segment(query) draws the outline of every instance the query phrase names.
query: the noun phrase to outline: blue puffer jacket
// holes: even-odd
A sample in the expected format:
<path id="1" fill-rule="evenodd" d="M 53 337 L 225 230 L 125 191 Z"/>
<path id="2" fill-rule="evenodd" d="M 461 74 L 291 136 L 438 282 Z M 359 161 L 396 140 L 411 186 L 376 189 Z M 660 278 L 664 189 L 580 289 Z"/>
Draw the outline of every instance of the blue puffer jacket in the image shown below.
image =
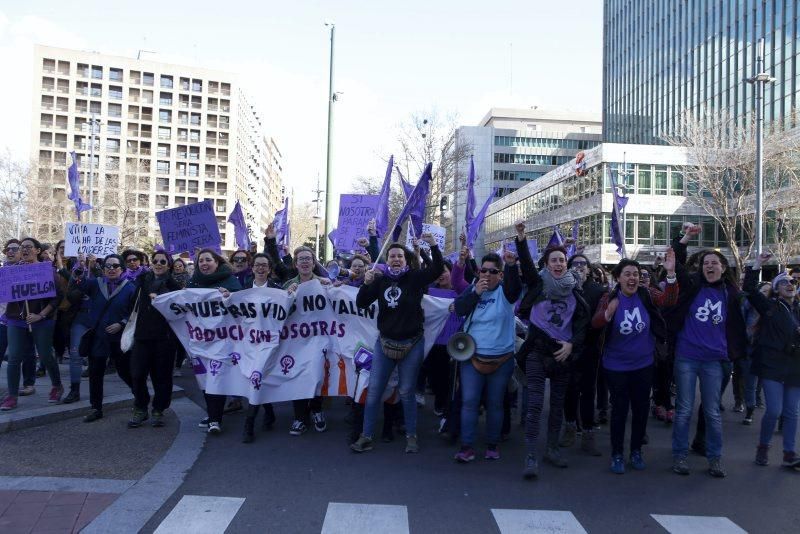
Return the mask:
<path id="1" fill-rule="evenodd" d="M 74 287 L 82 291 L 89 299 L 88 313 L 80 313 L 75 320 L 89 328 L 93 328 L 97 323 L 91 355 L 95 357 L 103 357 L 111 355 L 111 350 L 115 345 L 118 351 L 122 330 L 113 335 L 105 332 L 106 327 L 118 323 L 125 325 L 129 319 L 133 304 L 133 299 L 136 289 L 135 284 L 127 280 L 120 282 L 113 293 L 109 296 L 106 278 L 83 279 L 74 283 Z M 106 307 L 110 297 L 112 302 Z"/>

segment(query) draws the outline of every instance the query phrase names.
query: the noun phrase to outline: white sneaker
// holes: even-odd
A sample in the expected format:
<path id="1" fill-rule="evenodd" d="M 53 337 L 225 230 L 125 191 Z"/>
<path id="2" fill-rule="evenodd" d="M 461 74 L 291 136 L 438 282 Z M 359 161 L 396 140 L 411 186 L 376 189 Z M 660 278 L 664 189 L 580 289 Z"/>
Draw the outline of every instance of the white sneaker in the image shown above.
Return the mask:
<path id="1" fill-rule="evenodd" d="M 208 433 L 217 435 L 221 433 L 221 426 L 219 422 L 213 421 L 209 423 L 208 429 Z"/>
<path id="2" fill-rule="evenodd" d="M 416 393 L 415 396 L 416 402 L 418 407 L 424 407 L 426 403 L 426 400 L 424 394 L 420 393 Z"/>
<path id="3" fill-rule="evenodd" d="M 315 430 L 319 432 L 324 432 L 327 430 L 327 426 L 325 418 L 323 412 L 316 413 L 312 413 L 312 418 Z"/>

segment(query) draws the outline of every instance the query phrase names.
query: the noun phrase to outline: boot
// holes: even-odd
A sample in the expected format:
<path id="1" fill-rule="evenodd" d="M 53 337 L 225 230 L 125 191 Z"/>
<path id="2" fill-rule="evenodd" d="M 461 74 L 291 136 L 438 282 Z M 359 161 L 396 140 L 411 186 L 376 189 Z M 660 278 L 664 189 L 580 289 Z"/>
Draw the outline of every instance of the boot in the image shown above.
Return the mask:
<path id="1" fill-rule="evenodd" d="M 80 399 L 80 383 L 73 383 L 70 387 L 70 391 L 66 397 L 62 401 L 63 404 L 67 404 L 79 401 Z"/>
<path id="2" fill-rule="evenodd" d="M 789 468 L 797 468 L 800 464 L 800 457 L 793 451 L 784 451 L 783 458 L 782 466 Z"/>
<path id="3" fill-rule="evenodd" d="M 765 445 L 759 444 L 757 448 L 755 460 L 756 465 L 763 466 L 767 466 L 769 462 L 768 461 L 768 457 L 769 445 Z"/>
<path id="4" fill-rule="evenodd" d="M 547 448 L 544 456 L 544 460 L 556 467 L 564 468 L 568 467 L 568 463 L 562 456 L 559 449 L 557 435 L 553 436 L 548 436 Z"/>
<path id="5" fill-rule="evenodd" d="M 262 430 L 266 431 L 272 429 L 274 424 L 276 420 L 274 409 L 271 403 L 263 405 L 264 410 L 264 414 L 262 426 Z"/>
<path id="6" fill-rule="evenodd" d="M 595 438 L 595 433 L 589 430 L 585 430 L 582 435 L 581 442 L 581 450 L 591 456 L 594 456 L 598 457 L 603 455 L 596 447 Z"/>
<path id="7" fill-rule="evenodd" d="M 248 416 L 245 420 L 244 429 L 242 440 L 242 443 L 250 443 L 254 441 L 254 433 L 255 417 Z"/>
<path id="8" fill-rule="evenodd" d="M 526 458 L 524 468 L 522 472 L 523 478 L 528 479 L 533 479 L 538 477 L 539 471 L 538 463 L 534 454 L 528 454 Z"/>
<path id="9" fill-rule="evenodd" d="M 577 428 L 576 422 L 565 422 L 562 429 L 562 433 L 561 438 L 558 444 L 561 447 L 567 448 L 573 446 L 576 440 Z"/>

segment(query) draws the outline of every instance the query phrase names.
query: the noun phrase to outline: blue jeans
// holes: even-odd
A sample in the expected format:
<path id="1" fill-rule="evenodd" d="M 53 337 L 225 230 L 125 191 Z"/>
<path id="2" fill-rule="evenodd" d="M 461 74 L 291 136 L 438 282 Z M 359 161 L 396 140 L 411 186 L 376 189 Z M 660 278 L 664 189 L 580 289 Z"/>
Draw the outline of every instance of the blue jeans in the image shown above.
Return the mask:
<path id="1" fill-rule="evenodd" d="M 70 330 L 69 363 L 70 381 L 71 385 L 80 384 L 81 380 L 81 375 L 83 368 L 83 360 L 79 353 L 79 348 L 81 339 L 86 331 L 90 328 L 87 326 L 79 323 L 76 321 L 71 324 Z"/>
<path id="2" fill-rule="evenodd" d="M 405 357 L 399 361 L 390 359 L 384 354 L 379 339 L 375 345 L 364 416 L 363 435 L 372 438 L 378 411 L 383 405 L 382 397 L 392 371 L 397 366 L 399 374 L 399 394 L 403 407 L 407 435 L 416 435 L 417 411 L 415 393 L 417 378 L 424 356 L 424 340 L 420 339 Z M 408 340 L 397 340 L 402 342 Z"/>
<path id="3" fill-rule="evenodd" d="M 0 327 L 0 367 L 2 367 L 2 363 L 5 357 L 7 350 L 8 346 L 7 327 L 4 323 Z"/>
<path id="4" fill-rule="evenodd" d="M 783 417 L 783 450 L 787 452 L 794 452 L 798 422 L 798 407 L 800 403 L 800 386 L 787 386 L 782 383 L 767 379 L 763 379 L 763 389 L 765 400 L 766 410 L 762 419 L 760 435 L 760 444 L 769 445 L 774 429 L 779 417 Z"/>
<path id="5" fill-rule="evenodd" d="M 461 419 L 462 445 L 470 446 L 474 444 L 480 402 L 485 387 L 486 393 L 485 405 L 487 413 L 486 420 L 486 426 L 487 444 L 494 445 L 499 443 L 504 414 L 503 409 L 503 403 L 507 386 L 514 369 L 515 361 L 512 356 L 491 374 L 480 374 L 468 360 L 460 366 L 460 375 L 462 396 Z"/>
<path id="6" fill-rule="evenodd" d="M 54 356 L 52 344 L 54 327 L 54 323 L 51 321 L 34 327 L 30 333 L 27 328 L 22 327 L 8 326 L 8 343 L 9 359 L 7 371 L 9 395 L 15 397 L 19 395 L 20 373 L 25 357 L 33 353 L 35 347 L 50 377 L 52 386 L 61 386 L 60 372 Z"/>
<path id="7" fill-rule="evenodd" d="M 757 400 L 757 393 L 761 386 L 761 379 L 756 375 L 751 372 L 752 362 L 752 357 L 741 359 L 740 364 L 744 377 L 744 401 L 746 408 L 751 409 L 755 408 Z"/>
<path id="8" fill-rule="evenodd" d="M 677 389 L 675 414 L 673 426 L 672 441 L 672 453 L 674 458 L 687 458 L 688 452 L 690 423 L 694 404 L 697 381 L 699 378 L 701 398 L 706 425 L 706 453 L 709 460 L 721 458 L 722 442 L 722 425 L 719 408 L 723 378 L 723 367 L 719 361 L 703 361 L 676 357 L 674 369 L 674 378 Z"/>
<path id="9" fill-rule="evenodd" d="M 32 349 L 29 354 L 24 355 L 22 366 L 23 386 L 32 386 L 35 384 L 36 374 L 36 362 L 35 353 Z M 2 361 L 7 356 L 8 342 L 8 326 L 4 324 L 0 326 L 0 368 L 2 365 Z"/>

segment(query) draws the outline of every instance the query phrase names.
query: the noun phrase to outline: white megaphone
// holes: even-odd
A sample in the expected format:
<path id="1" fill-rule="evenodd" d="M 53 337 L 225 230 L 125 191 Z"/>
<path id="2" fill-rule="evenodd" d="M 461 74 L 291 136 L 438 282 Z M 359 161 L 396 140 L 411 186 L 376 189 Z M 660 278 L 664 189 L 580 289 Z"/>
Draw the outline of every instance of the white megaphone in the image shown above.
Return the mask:
<path id="1" fill-rule="evenodd" d="M 457 332 L 450 337 L 447 344 L 447 352 L 453 359 L 461 362 L 469 360 L 475 353 L 476 345 L 474 338 L 466 332 Z"/>

